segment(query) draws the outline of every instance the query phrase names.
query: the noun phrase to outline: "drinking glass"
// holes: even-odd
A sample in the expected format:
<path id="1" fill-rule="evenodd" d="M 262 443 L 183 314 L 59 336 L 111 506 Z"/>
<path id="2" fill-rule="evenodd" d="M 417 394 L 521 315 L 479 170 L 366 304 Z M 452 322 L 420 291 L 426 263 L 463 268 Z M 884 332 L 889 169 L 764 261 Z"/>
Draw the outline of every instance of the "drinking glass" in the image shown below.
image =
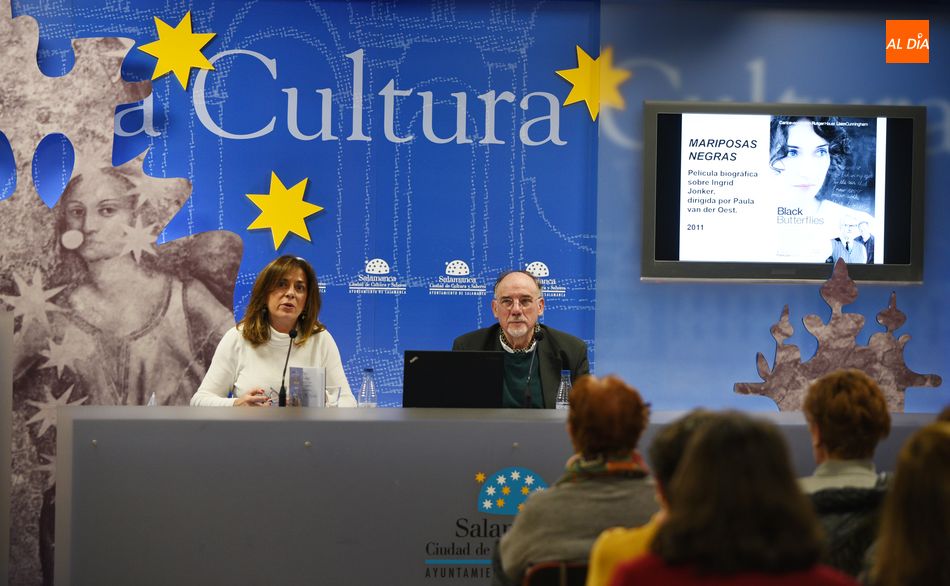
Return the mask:
<path id="1" fill-rule="evenodd" d="M 338 407 L 338 402 L 340 397 L 341 389 L 341 385 L 335 385 L 333 386 L 327 385 L 325 389 L 326 399 L 325 406 L 329 408 L 334 408 Z"/>

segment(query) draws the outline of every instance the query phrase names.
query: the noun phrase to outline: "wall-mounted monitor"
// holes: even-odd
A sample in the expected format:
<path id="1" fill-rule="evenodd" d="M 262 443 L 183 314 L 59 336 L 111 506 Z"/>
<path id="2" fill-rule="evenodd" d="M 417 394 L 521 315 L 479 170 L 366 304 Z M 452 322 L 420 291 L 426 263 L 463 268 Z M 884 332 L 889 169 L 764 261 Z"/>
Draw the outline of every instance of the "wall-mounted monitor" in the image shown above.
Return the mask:
<path id="1" fill-rule="evenodd" d="M 852 279 L 869 282 L 920 282 L 922 278 L 923 217 L 926 111 L 925 107 L 822 104 L 762 104 L 648 101 L 644 103 L 644 193 L 642 278 L 646 280 L 689 279 L 824 280 L 830 277 L 832 265 L 839 258 L 845 258 Z"/>

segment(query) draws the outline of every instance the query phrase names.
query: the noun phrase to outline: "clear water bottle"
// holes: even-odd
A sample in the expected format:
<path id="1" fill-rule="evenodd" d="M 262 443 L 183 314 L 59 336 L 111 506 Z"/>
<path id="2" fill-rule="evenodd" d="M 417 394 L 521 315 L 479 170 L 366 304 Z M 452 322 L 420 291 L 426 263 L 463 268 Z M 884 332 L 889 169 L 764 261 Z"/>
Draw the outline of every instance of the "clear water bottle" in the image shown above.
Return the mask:
<path id="1" fill-rule="evenodd" d="M 363 374 L 363 378 L 358 397 L 358 408 L 377 408 L 377 393 L 374 380 L 374 372 L 373 368 L 364 368 Z"/>
<path id="2" fill-rule="evenodd" d="M 565 410 L 569 408 L 569 395 L 572 388 L 571 377 L 571 370 L 561 370 L 561 378 L 556 397 L 555 408 L 558 410 Z"/>

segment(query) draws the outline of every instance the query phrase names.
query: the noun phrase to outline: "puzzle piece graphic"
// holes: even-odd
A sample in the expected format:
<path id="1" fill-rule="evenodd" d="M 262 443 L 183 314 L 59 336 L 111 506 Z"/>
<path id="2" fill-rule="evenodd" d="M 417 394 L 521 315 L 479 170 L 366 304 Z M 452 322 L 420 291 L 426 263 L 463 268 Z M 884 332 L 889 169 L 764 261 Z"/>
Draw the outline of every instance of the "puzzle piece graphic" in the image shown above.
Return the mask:
<path id="1" fill-rule="evenodd" d="M 818 315 L 810 314 L 803 319 L 804 327 L 819 341 L 815 356 L 802 363 L 799 347 L 784 343 L 795 331 L 789 320 L 788 305 L 784 307 L 779 322 L 772 326 L 771 333 L 776 342 L 774 365 L 770 370 L 767 360 L 761 352 L 756 355 L 757 371 L 764 383 L 735 383 L 734 392 L 741 394 L 756 394 L 771 398 L 782 411 L 801 410 L 808 387 L 817 378 L 841 368 L 855 368 L 863 371 L 876 380 L 884 394 L 891 412 L 904 412 L 905 392 L 908 387 L 936 387 L 942 384 L 941 376 L 933 374 L 923 375 L 910 370 L 905 364 L 903 350 L 911 338 L 907 333 L 897 338 L 892 333 L 906 322 L 906 315 L 896 307 L 896 293 L 892 292 L 888 308 L 877 313 L 877 322 L 886 327 L 886 332 L 873 334 L 867 346 L 857 345 L 856 338 L 865 324 L 864 315 L 842 312 L 843 306 L 855 301 L 858 295 L 857 286 L 848 274 L 847 265 L 842 258 L 834 266 L 832 277 L 822 285 L 819 293 L 832 310 L 832 315 L 826 324 Z"/>
<path id="2" fill-rule="evenodd" d="M 151 82 L 130 83 L 120 79 L 121 64 L 133 41 L 114 38 L 74 39 L 75 64 L 66 75 L 54 78 L 43 75 L 36 62 L 39 28 L 31 16 L 11 17 L 11 0 L 0 0 L 0 130 L 9 141 L 14 160 L 16 186 L 11 196 L 0 202 L 0 308 L 14 312 L 12 434 L 10 584 L 38 584 L 50 578 L 51 566 L 40 559 L 51 559 L 56 437 L 55 405 L 144 404 L 153 392 L 160 404 L 184 403 L 197 386 L 223 330 L 234 325 L 231 309 L 234 284 L 242 252 L 240 237 L 228 232 L 208 232 L 156 247 L 154 238 L 190 197 L 191 185 L 187 179 L 150 177 L 143 172 L 144 153 L 118 167 L 111 166 L 115 106 L 139 101 L 151 92 Z M 74 150 L 75 164 L 68 186 L 52 209 L 41 200 L 31 172 L 34 152 L 44 137 L 54 132 L 67 136 Z"/>

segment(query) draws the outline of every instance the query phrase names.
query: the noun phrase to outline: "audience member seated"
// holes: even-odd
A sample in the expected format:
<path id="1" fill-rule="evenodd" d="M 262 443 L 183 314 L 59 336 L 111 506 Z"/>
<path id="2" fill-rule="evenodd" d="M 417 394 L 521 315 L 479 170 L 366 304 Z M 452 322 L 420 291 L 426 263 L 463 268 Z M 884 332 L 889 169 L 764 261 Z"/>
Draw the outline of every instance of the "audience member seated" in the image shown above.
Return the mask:
<path id="1" fill-rule="evenodd" d="M 551 487 L 531 495 L 496 549 L 500 556 L 501 570 L 493 572 L 493 583 L 497 585 L 520 584 L 528 566 L 545 561 L 587 561 L 592 543 L 607 527 L 643 525 L 657 510 L 653 486 L 641 457 L 636 450 L 637 443 L 648 422 L 649 409 L 636 390 L 614 376 L 599 378 L 590 375 L 580 377 L 569 397 L 568 431 L 576 453 L 567 461 L 564 475 Z"/>
<path id="2" fill-rule="evenodd" d="M 901 449 L 893 482 L 883 506 L 881 528 L 869 582 L 875 586 L 933 586 L 950 584 L 950 422 L 936 422 L 921 429 L 912 436 Z"/>
<path id="3" fill-rule="evenodd" d="M 633 559 L 648 552 L 653 538 L 668 510 L 668 487 L 688 441 L 701 424 L 714 418 L 711 412 L 703 410 L 695 410 L 689 414 L 677 420 L 660 431 L 650 444 L 649 452 L 651 469 L 655 480 L 656 497 L 660 506 L 660 511 L 653 516 L 647 524 L 639 527 L 609 529 L 600 535 L 592 548 L 587 577 L 586 586 L 606 586 L 618 563 Z"/>
<path id="4" fill-rule="evenodd" d="M 875 539 L 880 508 L 886 489 L 886 476 L 876 474 L 872 459 L 877 443 L 889 434 L 890 418 L 884 396 L 877 383 L 860 370 L 840 370 L 818 379 L 809 388 L 803 408 L 812 438 L 813 452 L 817 466 L 814 475 L 800 479 L 800 485 L 810 497 L 826 534 L 828 545 L 825 563 L 855 577 L 860 573 L 867 550 Z"/>
<path id="5" fill-rule="evenodd" d="M 797 487 L 784 438 L 773 424 L 738 413 L 726 413 L 703 425 L 689 440 L 684 456 L 669 486 L 669 510 L 652 543 L 649 554 L 620 565 L 611 581 L 612 586 L 664 585 L 833 586 L 855 585 L 852 579 L 827 566 L 818 565 L 822 550 L 821 531 L 808 500 Z"/>
<path id="6" fill-rule="evenodd" d="M 800 485 L 807 494 L 830 488 L 874 488 L 880 481 L 872 460 L 876 445 L 890 433 L 890 418 L 884 396 L 876 383 L 860 370 L 838 370 L 821 378 L 811 385 L 806 396 L 803 409 L 812 438 L 813 454 L 818 465 L 813 475 L 800 479 Z"/>

